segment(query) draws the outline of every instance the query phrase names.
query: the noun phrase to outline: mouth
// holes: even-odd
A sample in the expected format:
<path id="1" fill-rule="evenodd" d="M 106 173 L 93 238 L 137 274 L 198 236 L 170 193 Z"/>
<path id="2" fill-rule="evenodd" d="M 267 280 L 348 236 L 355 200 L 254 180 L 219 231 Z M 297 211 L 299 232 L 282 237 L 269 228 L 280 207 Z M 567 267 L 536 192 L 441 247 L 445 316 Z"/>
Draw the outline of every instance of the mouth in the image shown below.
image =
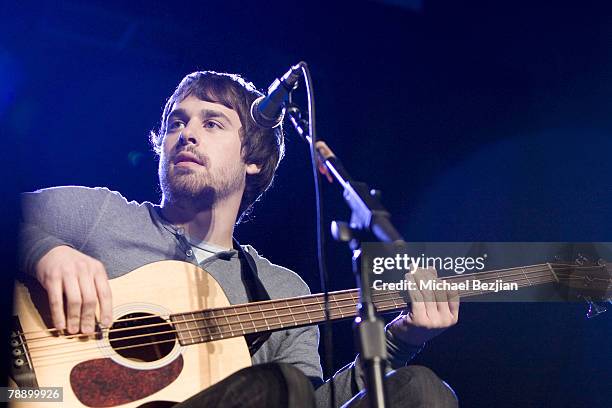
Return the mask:
<path id="1" fill-rule="evenodd" d="M 181 152 L 174 157 L 173 163 L 177 166 L 203 166 L 203 162 L 199 160 L 197 156 L 191 153 L 187 152 Z"/>

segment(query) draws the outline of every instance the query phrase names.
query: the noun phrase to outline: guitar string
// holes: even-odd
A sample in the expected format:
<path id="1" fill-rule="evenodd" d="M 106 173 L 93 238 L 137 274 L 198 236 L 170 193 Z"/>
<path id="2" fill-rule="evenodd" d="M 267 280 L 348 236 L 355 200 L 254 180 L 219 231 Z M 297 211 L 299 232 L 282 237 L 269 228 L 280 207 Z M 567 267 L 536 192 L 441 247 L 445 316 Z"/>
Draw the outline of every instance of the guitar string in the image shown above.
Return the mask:
<path id="1" fill-rule="evenodd" d="M 347 315 L 351 316 L 355 315 L 350 312 L 354 309 L 354 304 L 352 301 L 351 304 L 343 306 L 337 306 L 336 309 L 347 309 L 348 307 Z M 217 326 L 229 326 L 229 337 L 235 336 L 233 328 L 232 330 L 232 323 L 223 324 L 219 325 L 217 320 Z M 220 331 L 215 334 L 220 338 L 227 337 L 228 331 Z M 192 330 L 199 330 L 203 328 L 203 327 L 198 326 L 194 328 L 189 328 L 182 330 L 189 332 L 190 336 L 193 339 L 191 335 Z M 379 306 L 384 307 L 382 303 L 391 301 L 389 299 L 383 300 L 378 299 Z M 472 291 L 470 292 L 464 292 L 463 296 L 481 293 L 476 291 Z M 240 331 L 237 329 L 238 334 L 246 334 L 246 330 L 245 330 L 243 325 L 241 324 L 242 329 Z M 210 328 L 206 327 L 209 332 L 209 336 L 210 340 L 214 340 L 214 336 L 210 332 Z M 280 317 L 286 317 L 284 316 L 278 316 L 279 323 L 276 324 L 276 325 L 281 324 L 280 328 L 282 328 L 283 323 Z M 133 336 L 130 338 L 143 337 L 148 337 L 151 335 L 146 333 L 145 335 Z M 397 305 L 395 303 L 397 300 L 396 298 L 392 298 L 394 309 L 397 309 Z M 117 341 L 127 341 L 130 337 L 125 337 L 120 339 L 117 339 Z M 155 333 L 158 335 L 166 333 L 173 333 L 168 331 Z M 316 313 L 320 311 L 306 311 L 303 313 Z M 534 283 L 532 281 L 526 285 L 520 285 L 523 286 L 530 286 Z M 258 327 L 254 324 L 254 329 L 264 328 L 263 326 Z M 136 344 L 127 348 L 137 347 L 140 345 Z M 200 337 L 202 341 L 204 341 L 204 337 L 200 333 Z M 270 325 L 266 324 L 265 328 L 269 329 L 270 329 Z M 309 323 L 312 323 L 312 320 L 309 315 Z M 266 320 L 266 317 L 255 320 Z M 549 279 L 545 281 L 551 282 L 553 281 Z M 544 281 L 540 282 L 535 283 L 541 283 L 546 282 Z M 350 299 L 344 299 L 345 302 Z M 532 275 L 532 280 L 535 280 L 533 276 Z M 64 344 L 64 346 L 68 346 L 68 344 Z M 299 324 L 296 320 L 296 325 Z M 405 303 L 401 305 L 404 307 Z M 342 311 L 340 311 L 342 317 Z M 275 324 L 272 324 L 273 328 Z M 305 324 L 306 320 L 303 321 Z"/>
<path id="2" fill-rule="evenodd" d="M 316 306 L 320 306 L 320 302 L 315 301 L 311 303 L 303 303 L 299 305 L 290 305 L 287 301 L 285 306 L 268 309 L 253 311 L 248 310 L 244 312 L 224 314 L 221 316 L 209 316 L 202 318 L 196 318 L 192 312 L 193 319 L 185 319 L 182 321 L 175 321 L 174 323 L 189 323 L 217 319 L 226 319 L 227 323 L 217 324 L 217 326 L 222 326 L 234 324 L 242 324 L 243 322 L 239 320 L 238 322 L 229 322 L 229 318 L 233 318 L 242 315 L 257 313 L 263 313 L 272 311 L 276 312 L 276 316 L 265 317 L 265 315 L 258 319 L 252 319 L 252 315 L 250 320 L 263 320 L 284 317 L 289 315 L 279 315 L 277 311 L 284 309 L 289 309 L 297 307 Z M 124 328 L 112 329 L 108 331 L 113 332 L 134 330 L 140 328 L 146 328 L 164 326 L 173 323 L 172 321 L 168 322 L 165 322 Z M 349 298 L 338 298 L 333 300 L 334 302 L 351 301 L 352 303 L 357 292 L 349 290 L 348 292 L 342 293 L 352 296 Z M 100 331 L 89 335 L 82 334 L 65 337 L 67 339 L 87 338 L 101 333 Z M 25 339 L 32 344 L 36 340 L 46 340 L 57 336 L 47 336 L 30 339 Z M 525 273 L 515 274 L 506 276 L 521 276 L 521 279 L 524 280 Z M 533 278 L 535 273 L 543 272 L 543 270 L 538 271 L 528 272 Z M 392 291 L 386 291 L 382 294 L 374 294 L 375 297 L 383 295 L 387 293 L 392 293 Z M 202 329 L 203 327 L 198 326 L 192 329 L 188 328 L 186 330 L 195 330 Z M 470 296 L 465 290 L 462 296 Z M 145 316 L 140 320 L 145 320 L 150 316 Z M 236 310 L 236 307 L 228 307 L 232 309 Z M 145 333 L 142 337 L 150 335 Z M 221 308 L 224 312 L 227 308 Z M 494 277 L 488 278 L 493 280 Z M 123 323 L 123 319 L 119 321 Z M 309 312 L 307 309 L 305 312 Z"/>
<path id="3" fill-rule="evenodd" d="M 166 343 L 171 342 L 176 342 L 175 338 L 170 340 L 160 341 L 155 342 L 151 342 L 143 344 L 138 344 L 120 348 L 116 349 L 125 349 L 130 348 L 141 347 L 156 344 Z M 236 336 L 242 333 L 234 334 L 230 326 L 230 332 L 231 336 Z M 350 306 L 351 310 L 348 311 L 347 314 L 351 314 L 355 311 L 352 306 Z M 529 283 L 527 284 L 521 284 L 520 287 L 529 286 L 533 286 Z M 539 283 L 551 282 L 555 281 L 549 279 L 541 282 Z M 203 341 L 202 336 L 199 336 L 198 342 Z M 214 337 L 211 336 L 210 340 L 205 340 L 207 341 L 214 340 Z M 302 320 L 304 324 L 308 324 L 306 320 Z M 190 335 L 190 339 L 194 341 L 194 337 Z M 394 305 L 397 300 L 397 298 L 393 299 Z M 269 325 L 265 325 L 267 329 L 270 329 Z M 87 352 L 89 350 L 83 350 L 83 352 Z M 107 347 L 112 347 L 110 346 L 104 346 Z M 57 355 L 54 357 L 58 357 Z M 394 306 L 397 307 L 397 305 Z M 95 355 L 98 356 L 98 354 Z"/>
<path id="4" fill-rule="evenodd" d="M 176 343 L 178 339 L 170 339 L 168 340 L 157 341 L 146 343 L 127 346 L 120 348 L 114 348 L 109 345 L 100 345 L 102 346 L 77 351 L 77 353 L 71 352 L 56 353 L 55 355 L 47 356 L 39 356 L 35 359 L 40 360 L 46 357 L 49 358 L 54 358 L 63 357 L 58 354 L 68 355 L 70 357 L 77 357 L 61 361 L 57 361 L 51 362 L 45 361 L 46 364 L 36 364 L 36 368 L 40 368 L 52 366 L 56 366 L 60 364 L 65 364 L 85 361 L 88 352 L 95 352 L 95 354 L 90 354 L 88 358 L 104 357 L 108 357 L 100 354 L 100 349 L 111 349 L 107 351 L 123 350 L 133 348 L 145 347 L 150 346 L 168 343 Z M 201 343 L 199 338 L 192 337 L 187 340 L 198 340 L 198 341 L 191 344 Z M 518 287 L 525 287 L 532 286 L 529 284 L 522 285 Z M 239 334 L 233 334 L 233 338 L 241 336 Z M 222 339 L 213 339 L 208 341 L 213 341 Z M 308 324 L 306 320 L 304 320 L 304 324 Z M 223 339 L 228 339 L 232 337 L 227 337 Z M 189 345 L 187 344 L 182 347 Z"/>
<path id="5" fill-rule="evenodd" d="M 187 332 L 192 340 L 196 337 L 191 336 L 191 332 L 205 328 L 209 330 L 208 338 L 214 339 L 216 335 L 218 338 L 233 337 L 237 335 L 244 335 L 246 331 L 243 325 L 241 329 L 232 330 L 232 325 L 238 325 L 238 322 L 234 323 L 229 322 L 220 324 L 217 323 L 217 332 L 210 334 L 210 327 L 204 326 L 205 327 L 198 326 L 193 328 L 189 328 L 155 333 L 150 333 L 126 337 L 114 340 L 118 342 L 138 338 L 165 334 Z M 525 283 L 521 282 L 521 287 L 526 286 L 530 286 L 534 283 L 539 283 L 554 282 L 550 276 L 540 276 L 538 277 L 532 276 L 531 282 Z M 282 329 L 283 321 L 279 318 L 290 316 L 288 315 L 279 316 L 278 317 L 279 323 L 268 324 L 258 327 L 255 323 L 253 328 L 247 328 L 250 330 L 269 329 L 280 324 Z M 33 355 L 42 348 L 47 350 L 52 346 L 73 346 L 74 344 L 61 343 L 59 344 L 34 347 L 30 350 Z M 350 311 L 354 311 L 354 303 L 349 304 L 351 305 L 337 306 L 332 309 L 351 309 L 347 314 L 354 316 Z M 295 323 L 292 327 L 308 322 L 312 324 L 312 318 L 310 317 L 299 322 L 294 318 Z M 389 294 L 392 299 L 381 300 L 377 300 L 377 303 L 381 303 L 393 301 L 395 306 L 397 298 Z M 481 292 L 469 291 L 463 295 L 467 296 Z M 218 330 L 223 326 L 230 326 L 228 331 Z M 261 317 L 252 321 L 268 320 L 269 318 Z M 320 311 L 305 311 L 302 313 L 316 313 L 320 314 Z M 132 348 L 142 346 L 138 344 L 127 346 L 127 348 Z M 401 307 L 405 307 L 405 302 L 401 302 Z M 204 337 L 200 334 L 199 338 L 204 339 Z M 522 281 L 526 281 L 523 277 Z"/>
<path id="6" fill-rule="evenodd" d="M 485 275 L 498 274 L 507 271 L 513 270 L 522 273 L 524 269 L 539 267 L 547 268 L 548 264 L 540 264 L 530 266 L 508 268 L 492 271 L 479 273 L 465 274 L 448 277 L 442 277 L 442 279 L 449 280 L 455 280 L 458 278 L 466 278 L 478 276 L 482 278 L 480 280 L 493 278 L 483 278 Z M 154 319 L 159 318 L 168 319 L 170 316 L 156 314 L 152 314 L 148 316 L 145 316 L 121 319 L 121 322 L 126 322 L 136 320 Z M 52 333 L 60 331 L 60 330 L 53 328 L 49 329 L 21 332 L 16 332 L 17 334 L 26 335 L 40 333 Z M 601 267 L 595 266 L 576 267 L 576 265 L 566 264 L 554 264 L 557 265 L 569 265 L 560 269 L 565 269 L 569 268 L 578 269 L 582 268 L 593 269 L 593 268 L 598 269 Z M 250 306 L 262 305 L 268 303 L 273 303 L 283 300 L 267 300 L 269 301 L 252 302 L 247 304 Z M 337 291 L 332 293 L 334 296 L 357 291 L 356 289 L 350 289 L 348 290 Z M 303 296 L 294 298 L 292 299 L 309 298 L 315 298 L 320 295 L 305 295 Z M 207 311 L 214 311 L 228 308 L 227 307 L 219 307 L 217 308 L 207 309 Z M 67 337 L 68 338 L 72 336 L 84 336 L 75 334 Z M 40 339 L 45 339 L 49 336 L 45 336 Z M 596 278 L 596 280 L 604 280 L 600 278 Z M 239 304 L 234 307 L 241 307 Z M 506 275 L 509 276 L 516 276 L 514 275 Z M 231 306 L 229 308 L 235 308 Z M 31 340 L 37 340 L 35 338 Z"/>
<path id="7" fill-rule="evenodd" d="M 221 324 L 220 326 L 228 325 L 230 329 L 230 335 L 234 335 L 233 334 L 232 326 L 229 320 L 227 324 Z M 187 327 L 187 331 L 198 330 L 202 328 L 203 327 L 196 326 L 198 327 L 192 328 Z M 150 335 L 147 334 L 140 336 L 131 336 L 134 337 L 147 337 Z M 340 303 L 338 302 L 349 300 L 347 299 L 340 299 L 335 303 Z M 465 295 L 469 295 L 472 293 L 468 293 L 464 291 L 464 297 Z M 278 321 L 282 324 L 282 320 L 279 318 L 282 316 L 277 316 L 279 317 Z M 353 302 L 350 303 L 352 304 L 347 307 L 354 307 L 354 306 Z M 220 334 L 221 338 L 223 338 L 223 334 L 222 332 L 218 333 Z M 161 333 L 156 333 L 159 334 L 166 333 L 168 332 L 163 332 Z M 127 340 L 129 338 L 123 338 L 123 340 Z M 217 320 L 216 322 L 218 326 L 219 325 Z M 340 309 L 343 306 L 339 306 Z M 265 320 L 264 316 L 263 320 Z M 242 331 L 244 332 L 244 328 Z M 532 278 L 534 278 L 533 275 Z M 269 325 L 266 326 L 269 327 Z M 478 292 L 473 292 L 476 293 Z M 210 337 L 213 338 L 215 337 Z"/>
<path id="8" fill-rule="evenodd" d="M 213 340 L 216 336 L 220 338 L 236 336 L 235 331 L 239 335 L 247 334 L 247 330 L 255 330 L 256 333 L 259 329 L 265 329 L 269 330 L 271 325 L 274 328 L 280 324 L 279 328 L 283 328 L 283 323 L 280 317 L 286 317 L 290 315 L 283 315 L 278 318 L 279 322 L 260 326 L 253 325 L 253 327 L 245 329 L 242 324 L 240 329 L 233 330 L 231 325 L 237 325 L 241 323 L 229 323 L 217 324 L 216 328 L 224 326 L 229 326 L 229 330 L 226 331 L 220 330 L 214 333 L 210 332 L 210 327 L 206 326 L 199 326 L 192 328 L 183 329 L 138 335 L 117 339 L 114 341 L 124 341 L 131 339 L 145 337 L 150 337 L 156 335 L 175 333 L 181 333 L 188 332 L 192 341 L 194 338 L 190 332 L 206 328 L 209 332 L 208 337 Z M 395 296 L 390 295 L 390 299 L 380 300 L 376 300 L 379 306 L 386 302 L 393 302 L 393 310 L 400 308 L 405 307 L 406 303 L 400 300 Z M 355 305 L 352 301 L 351 304 L 333 307 L 336 309 L 348 310 L 346 314 L 351 317 L 355 315 Z M 309 314 L 320 314 L 321 310 L 306 312 L 301 313 L 307 313 L 309 317 L 299 322 L 294 318 L 293 327 L 302 323 L 312 323 L 312 318 Z M 32 352 L 42 349 L 47 349 L 42 352 L 46 352 L 52 346 L 58 346 L 63 347 L 76 345 L 73 343 L 71 344 L 61 343 L 51 345 L 35 347 Z M 539 283 L 553 282 L 550 277 L 543 276 L 539 277 L 532 277 L 532 282 Z M 253 319 L 253 321 L 268 320 L 264 317 L 265 318 Z M 533 285 L 528 283 L 520 285 L 521 287 Z M 469 292 L 468 295 L 478 294 L 475 292 Z M 136 347 L 139 345 L 137 344 L 131 346 L 128 348 Z M 400 306 L 395 304 L 400 301 Z M 341 318 L 344 313 L 340 312 Z M 203 340 L 204 336 L 200 336 Z"/>
<path id="9" fill-rule="evenodd" d="M 534 265 L 529 267 L 511 268 L 502 269 L 483 273 L 478 273 L 458 275 L 450 277 L 442 277 L 442 279 L 449 281 L 453 281 L 459 278 L 465 279 L 474 276 L 479 276 L 481 281 L 495 278 L 499 279 L 499 276 L 495 277 L 485 277 L 490 275 L 512 270 L 520 274 L 524 274 L 524 268 L 544 267 L 548 271 L 547 264 L 541 264 L 539 265 Z M 126 322 L 136 320 L 154 319 L 159 318 L 168 319 L 169 316 L 156 314 L 152 314 L 148 316 L 145 316 L 121 319 L 121 322 Z M 43 333 L 54 333 L 59 331 L 58 329 L 52 328 L 49 329 L 21 332 L 17 332 L 17 334 L 24 335 Z M 278 300 L 272 300 L 247 303 L 249 307 L 259 306 L 282 301 L 282 299 Z M 351 289 L 341 291 L 333 292 L 334 295 L 341 295 L 358 291 L 355 289 Z M 320 295 L 306 295 L 292 299 L 310 299 L 318 297 Z M 207 309 L 206 311 L 211 312 L 223 309 L 227 309 L 228 307 L 220 307 L 218 308 Z M 79 336 L 91 336 L 89 335 L 75 334 L 67 337 L 67 338 Z M 243 307 L 240 305 L 230 306 L 229 308 L 234 308 Z M 45 339 L 49 336 L 42 337 L 39 339 Z M 534 271 L 537 273 L 541 271 L 540 269 Z M 30 340 L 36 340 L 39 338 L 34 338 Z M 160 326 L 166 323 L 159 323 Z M 505 275 L 508 276 L 517 276 L 515 275 Z M 243 315 L 248 312 L 242 312 Z M 113 329 L 117 331 L 122 329 Z M 90 335 L 94 335 L 98 333 L 93 333 Z"/>
<path id="10" fill-rule="evenodd" d="M 192 313 L 213 312 L 223 310 L 257 306 L 269 303 L 279 303 L 286 299 L 273 299 L 274 300 L 251 302 L 242 304 L 219 307 L 195 311 Z M 115 321 L 121 323 L 140 320 L 158 319 L 159 318 L 168 320 L 171 316 L 189 313 L 190 312 L 184 313 L 177 313 L 169 315 L 156 314 L 152 314 L 145 316 L 136 317 L 121 319 Z M 42 333 L 52 333 L 62 331 L 53 327 L 49 329 L 39 330 L 21 332 L 17 331 L 14 333 L 21 335 L 26 335 Z M 306 295 L 287 299 L 286 300 L 290 301 L 302 299 L 315 299 L 319 297 L 318 293 L 313 295 Z M 335 296 L 357 292 L 357 289 L 351 289 L 347 290 L 336 291 L 329 293 Z M 89 335 L 76 334 L 65 336 L 65 338 L 75 338 L 81 336 L 89 336 L 101 333 L 102 332 L 96 332 Z M 48 338 L 51 336 L 46 336 L 38 338 L 33 338 L 28 340 L 43 340 Z M 317 304 L 318 303 L 305 303 L 303 304 L 299 304 L 305 306 Z M 130 330 L 128 329 L 111 329 L 115 331 Z M 275 309 L 264 309 L 260 312 L 270 311 Z M 169 323 L 156 323 L 159 325 L 167 324 Z M 249 312 L 241 312 L 243 315 Z"/>
<path id="11" fill-rule="evenodd" d="M 135 348 L 139 347 L 176 341 L 176 339 L 169 339 L 167 340 L 138 344 L 114 348 L 109 345 L 101 346 L 107 348 L 112 348 L 115 350 L 121 350 Z M 216 340 L 213 336 L 209 335 L 210 339 L 205 341 L 217 340 L 234 337 L 245 334 L 247 333 L 237 333 L 242 330 L 231 330 L 228 337 L 227 332 L 225 338 L 219 333 L 214 333 L 220 337 Z M 397 305 L 398 299 L 396 298 L 392 298 L 384 302 L 393 302 L 395 307 L 400 308 L 405 307 L 405 303 L 401 302 L 399 306 Z M 355 315 L 354 307 L 350 306 L 344 306 L 344 309 L 348 309 L 347 313 L 347 317 L 351 317 Z M 295 321 L 295 325 L 306 324 L 310 324 L 313 320 L 310 318 L 306 319 L 300 319 L 300 321 Z M 192 340 L 190 341 L 198 340 L 198 342 L 202 340 L 202 336 L 194 337 L 189 333 L 190 337 L 183 341 Z M 271 330 L 270 325 L 257 327 L 260 329 Z M 70 352 L 62 352 L 54 355 L 42 356 L 43 357 L 53 357 L 61 354 L 65 354 Z M 85 349 L 79 351 L 98 350 L 100 347 L 95 347 L 93 348 Z M 528 284 L 522 284 L 521 287 L 531 286 Z M 316 314 L 322 314 L 321 309 Z M 548 280 L 544 280 L 543 283 L 552 281 Z M 276 329 L 273 324 L 272 329 Z M 188 331 L 192 331 L 195 329 L 187 330 Z M 82 343 L 82 345 L 86 345 L 86 343 Z"/>
<path id="12" fill-rule="evenodd" d="M 216 311 L 224 311 L 223 316 L 209 316 L 202 318 L 195 318 L 181 321 L 180 323 L 186 323 L 215 318 L 219 317 L 224 318 L 228 318 L 255 313 L 263 313 L 295 307 L 318 305 L 321 302 L 316 300 L 321 295 L 308 295 L 297 298 L 289 299 L 291 301 L 302 299 L 314 300 L 316 302 L 306 303 L 302 302 L 298 305 L 274 306 L 274 303 L 278 303 L 283 302 L 283 299 L 248 303 L 248 304 L 225 307 L 210 309 L 203 311 L 172 314 L 173 316 L 200 313 L 204 312 L 213 313 Z M 141 321 L 156 318 L 162 318 L 167 319 L 167 316 L 153 315 L 116 320 L 121 323 L 128 321 L 140 320 Z M 80 338 L 84 338 L 100 334 L 102 332 L 95 332 L 91 334 L 76 334 L 64 337 L 67 339 Z M 237 312 L 226 314 L 224 310 L 241 308 L 252 309 L 259 306 L 259 310 L 248 310 L 241 312 Z M 351 300 L 358 291 L 354 289 L 353 290 L 339 291 L 343 293 L 334 292 L 342 295 L 346 294 L 351 296 Z M 165 322 L 139 326 L 141 328 L 162 326 L 171 323 L 167 321 Z M 38 340 L 45 340 L 53 336 L 46 336 L 27 339 L 29 343 Z M 525 276 L 524 271 L 516 271 L 516 273 L 506 275 L 503 277 Z M 108 330 L 111 332 L 118 332 L 122 331 L 133 330 L 133 326 L 128 328 L 118 328 Z M 541 269 L 528 272 L 530 274 L 534 274 L 544 272 L 549 272 L 549 269 Z M 261 310 L 261 306 L 266 306 L 272 304 L 273 308 Z M 482 281 L 493 279 L 499 279 L 499 277 L 491 276 L 493 277 L 478 280 Z M 21 333 L 23 334 L 38 333 L 34 331 Z M 54 332 L 58 329 L 47 329 Z M 460 278 L 466 278 L 463 274 Z M 454 276 L 452 280 L 458 280 Z M 379 296 L 376 292 L 373 296 Z M 449 279 L 440 278 L 448 281 Z M 391 291 L 385 291 L 386 294 Z M 340 302 L 345 299 L 339 299 Z"/>

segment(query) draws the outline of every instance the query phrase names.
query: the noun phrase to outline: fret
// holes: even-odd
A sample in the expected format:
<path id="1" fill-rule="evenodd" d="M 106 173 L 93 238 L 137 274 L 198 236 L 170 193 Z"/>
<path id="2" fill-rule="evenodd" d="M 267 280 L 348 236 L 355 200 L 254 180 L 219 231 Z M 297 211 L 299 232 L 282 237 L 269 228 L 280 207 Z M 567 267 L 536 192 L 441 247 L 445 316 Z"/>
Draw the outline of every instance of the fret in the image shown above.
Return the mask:
<path id="1" fill-rule="evenodd" d="M 221 312 L 219 314 L 217 310 L 215 313 L 213 313 L 215 324 L 215 335 L 217 336 L 221 336 L 222 339 L 223 337 L 223 331 L 224 323 L 222 320 Z M 223 311 L 223 309 L 220 310 Z"/>
<path id="2" fill-rule="evenodd" d="M 260 309 L 258 304 L 254 304 L 250 306 L 250 310 L 252 311 L 253 321 L 253 322 L 256 332 L 261 329 L 260 328 L 259 326 L 256 322 L 263 319 L 264 318 L 263 313 L 261 313 Z"/>
<path id="3" fill-rule="evenodd" d="M 236 313 L 238 322 L 239 322 L 242 334 L 246 334 L 246 331 L 243 325 L 242 320 L 238 311 L 238 308 L 234 307 L 234 312 Z"/>
<path id="4" fill-rule="evenodd" d="M 294 325 L 297 326 L 298 324 L 297 319 L 296 321 L 295 313 L 291 313 L 291 316 L 293 320 Z"/>
<path id="5" fill-rule="evenodd" d="M 283 314 L 281 320 L 283 326 L 285 327 L 289 326 L 293 326 L 294 319 L 294 315 L 292 311 L 292 305 L 289 299 L 283 301 L 284 306 L 283 310 Z"/>
<path id="6" fill-rule="evenodd" d="M 189 336 L 192 343 L 194 343 L 197 338 L 198 337 L 193 335 L 193 331 L 191 328 L 191 320 L 193 320 L 193 313 L 189 313 L 191 316 L 188 318 L 187 319 L 185 315 L 183 315 L 183 322 L 184 320 L 187 327 L 187 333 L 189 333 Z"/>
<path id="7" fill-rule="evenodd" d="M 201 312 L 192 313 L 194 326 L 196 328 L 200 342 L 207 341 L 208 337 L 204 330 L 207 330 L 208 326 L 207 321 L 207 317 L 205 312 L 199 311 Z"/>
<path id="8" fill-rule="evenodd" d="M 211 314 L 209 311 L 204 311 L 202 314 L 203 329 L 206 329 L 207 333 L 207 339 L 212 340 L 213 340 L 214 337 L 212 332 L 211 329 L 212 324 L 209 323 Z"/>
<path id="9" fill-rule="evenodd" d="M 249 305 L 246 305 L 244 306 L 247 311 L 249 318 L 249 319 L 247 322 L 251 324 L 253 329 L 256 334 L 257 332 L 257 328 L 253 321 L 253 317 L 251 313 L 251 309 Z"/>
<path id="10" fill-rule="evenodd" d="M 333 297 L 339 312 L 341 320 L 343 317 L 344 319 L 344 314 L 342 309 L 343 307 L 340 303 L 340 301 L 336 299 L 335 295 L 334 297 Z"/>
<path id="11" fill-rule="evenodd" d="M 314 323 L 316 323 L 318 319 L 319 313 L 321 313 L 324 317 L 324 296 L 322 295 L 315 298 L 313 298 L 309 299 L 308 305 L 307 307 L 310 313 L 312 313 L 314 317 Z"/>
<path id="12" fill-rule="evenodd" d="M 317 305 L 319 310 L 315 310 L 314 313 L 316 320 L 320 321 L 324 321 L 325 317 L 325 307 L 324 300 L 322 297 L 316 302 L 316 306 Z M 331 309 L 332 305 L 330 300 L 330 317 L 332 316 L 331 313 L 333 313 L 333 309 Z"/>
<path id="13" fill-rule="evenodd" d="M 523 274 L 527 280 L 528 284 L 531 286 L 532 284 L 528 277 L 524 268 L 521 268 L 521 270 L 523 273 Z"/>
<path id="14" fill-rule="evenodd" d="M 183 326 L 178 320 L 183 315 L 174 315 L 176 316 L 171 316 L 171 320 L 173 320 L 174 321 L 177 332 L 178 333 L 179 341 L 182 345 L 186 343 L 186 339 L 184 338 L 183 331 L 184 331 Z"/>
<path id="15" fill-rule="evenodd" d="M 401 301 L 399 307 L 397 303 L 400 300 L 396 297 L 393 297 L 393 304 L 394 308 L 402 308 Z"/>
<path id="16" fill-rule="evenodd" d="M 182 314 L 181 316 L 183 320 L 184 323 L 185 321 L 185 326 L 187 330 L 188 336 L 189 334 L 189 339 L 188 339 L 192 344 L 195 343 L 195 339 L 197 339 L 192 335 L 192 331 L 190 328 L 189 322 L 186 318 L 185 314 Z M 193 313 L 191 313 L 192 315 L 193 317 Z"/>
<path id="17" fill-rule="evenodd" d="M 188 314 L 183 314 L 183 320 L 187 329 L 187 334 L 189 335 L 189 339 L 192 343 L 196 343 L 196 342 L 199 337 L 199 333 L 197 331 L 195 336 L 193 333 L 193 331 L 190 324 L 193 319 L 193 314 L 192 312 L 190 317 Z"/>
<path id="18" fill-rule="evenodd" d="M 312 324 L 312 320 L 308 311 L 308 310 L 304 304 L 303 299 L 305 298 L 300 298 L 300 302 L 305 312 L 307 317 L 310 324 Z"/>
<path id="19" fill-rule="evenodd" d="M 231 333 L 232 337 L 236 334 L 233 333 L 236 332 L 240 331 L 239 329 L 235 328 L 239 322 L 238 321 L 238 317 L 236 309 L 233 305 L 228 307 L 224 308 L 224 313 L 223 313 Z"/>
<path id="20" fill-rule="evenodd" d="M 274 313 L 275 311 L 275 316 L 279 323 L 277 323 L 281 326 L 279 327 L 282 327 L 282 322 L 278 313 L 278 309 L 275 307 L 273 307 Z"/>
<path id="21" fill-rule="evenodd" d="M 259 312 L 260 312 L 266 326 L 267 330 L 270 330 L 270 328 L 268 320 L 266 317 L 264 312 L 262 311 L 261 310 L 261 306 L 262 305 L 258 304 L 256 305 Z"/>
<path id="22" fill-rule="evenodd" d="M 551 264 L 549 263 L 546 264 L 555 282 L 559 283 L 559 281 L 558 277 L 553 268 Z"/>
<path id="23" fill-rule="evenodd" d="M 266 313 L 265 311 L 264 315 L 269 322 L 269 327 L 270 325 L 273 327 L 276 325 L 281 325 L 282 327 L 282 321 L 281 321 L 279 316 L 277 307 L 274 306 L 274 304 L 270 304 L 272 305 L 267 306 L 269 305 L 264 306 L 266 309 Z M 274 319 L 278 320 L 278 323 L 274 323 Z"/>
<path id="24" fill-rule="evenodd" d="M 224 317 L 229 329 L 230 335 L 232 334 L 231 325 L 225 313 L 225 309 L 221 309 L 221 312 L 223 316 Z M 223 329 L 222 331 L 221 329 L 219 334 L 222 339 L 223 337 Z"/>
<path id="25" fill-rule="evenodd" d="M 237 335 L 239 331 L 238 330 L 234 328 L 235 322 L 237 318 L 235 308 L 231 306 L 225 309 L 224 308 L 225 312 L 224 315 L 226 319 L 228 326 L 229 326 L 230 336 L 233 337 Z M 229 312 L 229 318 L 228 315 L 228 310 Z"/>
<path id="26" fill-rule="evenodd" d="M 282 323 L 279 318 L 277 308 L 272 305 L 271 306 L 273 307 L 267 306 L 269 305 L 264 305 L 265 310 L 266 310 L 264 314 L 265 315 L 268 322 L 268 327 L 273 328 L 278 327 L 278 325 Z M 275 318 L 278 322 L 279 323 L 275 323 Z"/>

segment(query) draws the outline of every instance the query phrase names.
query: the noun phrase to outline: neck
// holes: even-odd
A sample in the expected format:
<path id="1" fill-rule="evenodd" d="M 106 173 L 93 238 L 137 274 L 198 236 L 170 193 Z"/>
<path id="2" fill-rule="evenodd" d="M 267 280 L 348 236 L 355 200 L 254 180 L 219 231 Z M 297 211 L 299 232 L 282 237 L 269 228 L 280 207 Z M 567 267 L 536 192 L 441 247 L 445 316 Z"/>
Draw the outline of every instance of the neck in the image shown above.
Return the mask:
<path id="1" fill-rule="evenodd" d="M 175 202 L 168 200 L 162 197 L 161 209 L 163 216 L 170 222 L 176 226 L 182 227 L 192 243 L 196 244 L 203 241 L 228 249 L 232 248 L 232 241 L 234 225 L 235 224 L 240 201 L 236 200 L 231 197 L 220 202 L 215 202 L 212 206 L 202 209 L 188 203 L 182 202 Z"/>

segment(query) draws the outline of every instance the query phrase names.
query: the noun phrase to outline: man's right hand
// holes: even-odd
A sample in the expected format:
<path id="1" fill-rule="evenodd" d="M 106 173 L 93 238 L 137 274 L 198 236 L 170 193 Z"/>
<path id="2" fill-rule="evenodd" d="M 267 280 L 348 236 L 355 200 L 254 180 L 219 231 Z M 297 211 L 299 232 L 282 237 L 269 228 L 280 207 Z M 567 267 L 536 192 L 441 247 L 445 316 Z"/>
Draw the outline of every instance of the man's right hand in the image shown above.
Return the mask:
<path id="1" fill-rule="evenodd" d="M 112 322 L 112 305 L 111 292 L 106 272 L 103 263 L 68 246 L 59 246 L 52 249 L 39 260 L 36 267 L 36 275 L 38 280 L 47 291 L 53 323 L 56 329 L 62 330 L 66 329 L 71 335 L 80 331 L 85 334 L 90 334 L 94 333 L 96 307 L 99 302 L 100 308 L 100 323 L 105 326 L 110 326 Z M 64 315 L 64 296 L 66 300 L 67 312 Z"/>

